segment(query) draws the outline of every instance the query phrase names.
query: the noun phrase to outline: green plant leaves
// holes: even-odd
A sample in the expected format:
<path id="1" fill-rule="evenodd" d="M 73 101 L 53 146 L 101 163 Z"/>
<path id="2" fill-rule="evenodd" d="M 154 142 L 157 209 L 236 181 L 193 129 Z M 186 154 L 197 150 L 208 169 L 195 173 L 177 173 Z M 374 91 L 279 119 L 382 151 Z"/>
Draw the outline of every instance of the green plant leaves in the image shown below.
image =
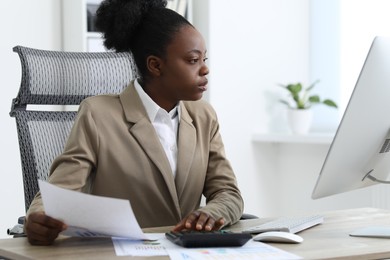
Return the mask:
<path id="1" fill-rule="evenodd" d="M 293 103 L 286 100 L 280 100 L 280 102 L 286 105 L 290 108 L 297 109 L 307 109 L 311 107 L 312 105 L 321 103 L 331 107 L 337 108 L 337 104 L 333 101 L 329 99 L 326 99 L 322 102 L 319 96 L 320 95 L 314 95 L 308 96 L 309 93 L 319 81 L 320 80 L 317 80 L 310 85 L 305 89 L 304 89 L 302 84 L 300 83 L 284 85 L 280 84 L 278 85 L 286 89 L 291 95 L 293 102 L 295 106 L 294 106 L 290 103 Z"/>
<path id="2" fill-rule="evenodd" d="M 299 93 L 302 89 L 302 87 L 301 83 L 296 83 L 298 84 L 290 84 L 286 86 L 287 90 L 289 90 L 291 94 L 295 95 Z"/>
<path id="3" fill-rule="evenodd" d="M 323 104 L 327 105 L 331 107 L 338 108 L 337 104 L 333 101 L 329 99 L 327 99 L 323 101 Z"/>
<path id="4" fill-rule="evenodd" d="M 309 102 L 314 103 L 319 103 L 320 101 L 320 99 L 318 95 L 314 95 L 309 97 Z"/>

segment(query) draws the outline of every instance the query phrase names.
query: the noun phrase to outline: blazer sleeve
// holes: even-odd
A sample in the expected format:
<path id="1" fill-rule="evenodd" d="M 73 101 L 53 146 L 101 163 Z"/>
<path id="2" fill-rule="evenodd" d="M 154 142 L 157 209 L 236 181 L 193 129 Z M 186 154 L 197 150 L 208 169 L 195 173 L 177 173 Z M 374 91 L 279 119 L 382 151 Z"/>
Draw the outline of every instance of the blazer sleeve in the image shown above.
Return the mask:
<path id="1" fill-rule="evenodd" d="M 216 114 L 214 114 L 215 119 L 210 133 L 210 137 L 209 160 L 203 193 L 206 198 L 206 206 L 200 209 L 217 219 L 224 216 L 225 221 L 225 225 L 230 225 L 238 221 L 241 217 L 243 212 L 244 204 L 240 191 L 238 187 L 236 178 L 230 163 L 226 157 L 224 146 L 219 130 L 219 125 Z"/>

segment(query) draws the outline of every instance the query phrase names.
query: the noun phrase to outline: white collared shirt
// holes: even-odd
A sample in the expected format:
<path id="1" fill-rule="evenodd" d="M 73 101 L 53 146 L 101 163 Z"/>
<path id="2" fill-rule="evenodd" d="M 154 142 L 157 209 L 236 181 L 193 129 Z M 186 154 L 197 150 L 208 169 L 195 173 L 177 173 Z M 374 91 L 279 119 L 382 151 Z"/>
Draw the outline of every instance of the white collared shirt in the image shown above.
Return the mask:
<path id="1" fill-rule="evenodd" d="M 180 110 L 177 104 L 169 113 L 156 104 L 146 93 L 140 85 L 136 79 L 134 82 L 135 88 L 146 110 L 150 120 L 154 127 L 162 145 L 164 149 L 172 170 L 173 175 L 176 176 L 177 162 L 177 139 L 178 127 L 180 119 Z"/>

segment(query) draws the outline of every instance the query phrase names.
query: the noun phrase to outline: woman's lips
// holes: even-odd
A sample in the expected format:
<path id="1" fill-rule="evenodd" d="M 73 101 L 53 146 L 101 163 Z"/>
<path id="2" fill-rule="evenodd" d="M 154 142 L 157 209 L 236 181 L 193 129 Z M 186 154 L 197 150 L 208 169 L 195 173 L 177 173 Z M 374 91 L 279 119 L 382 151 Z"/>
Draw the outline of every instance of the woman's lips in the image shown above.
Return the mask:
<path id="1" fill-rule="evenodd" d="M 198 87 L 200 90 L 205 91 L 207 90 L 207 87 L 208 81 L 205 81 L 201 83 Z"/>

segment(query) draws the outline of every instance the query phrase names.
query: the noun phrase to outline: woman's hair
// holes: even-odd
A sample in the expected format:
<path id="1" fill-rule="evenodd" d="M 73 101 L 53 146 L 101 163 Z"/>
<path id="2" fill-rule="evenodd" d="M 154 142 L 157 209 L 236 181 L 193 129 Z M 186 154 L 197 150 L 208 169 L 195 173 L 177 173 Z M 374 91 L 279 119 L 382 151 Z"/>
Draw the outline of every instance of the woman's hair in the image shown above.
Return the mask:
<path id="1" fill-rule="evenodd" d="M 119 52 L 128 51 L 132 53 L 140 74 L 144 80 L 147 74 L 146 60 L 148 56 L 154 55 L 164 59 L 167 47 L 181 27 L 187 25 L 192 26 L 186 19 L 176 12 L 166 8 L 167 0 L 104 0 L 100 5 L 97 11 L 96 27 L 103 33 L 105 47 Z"/>

